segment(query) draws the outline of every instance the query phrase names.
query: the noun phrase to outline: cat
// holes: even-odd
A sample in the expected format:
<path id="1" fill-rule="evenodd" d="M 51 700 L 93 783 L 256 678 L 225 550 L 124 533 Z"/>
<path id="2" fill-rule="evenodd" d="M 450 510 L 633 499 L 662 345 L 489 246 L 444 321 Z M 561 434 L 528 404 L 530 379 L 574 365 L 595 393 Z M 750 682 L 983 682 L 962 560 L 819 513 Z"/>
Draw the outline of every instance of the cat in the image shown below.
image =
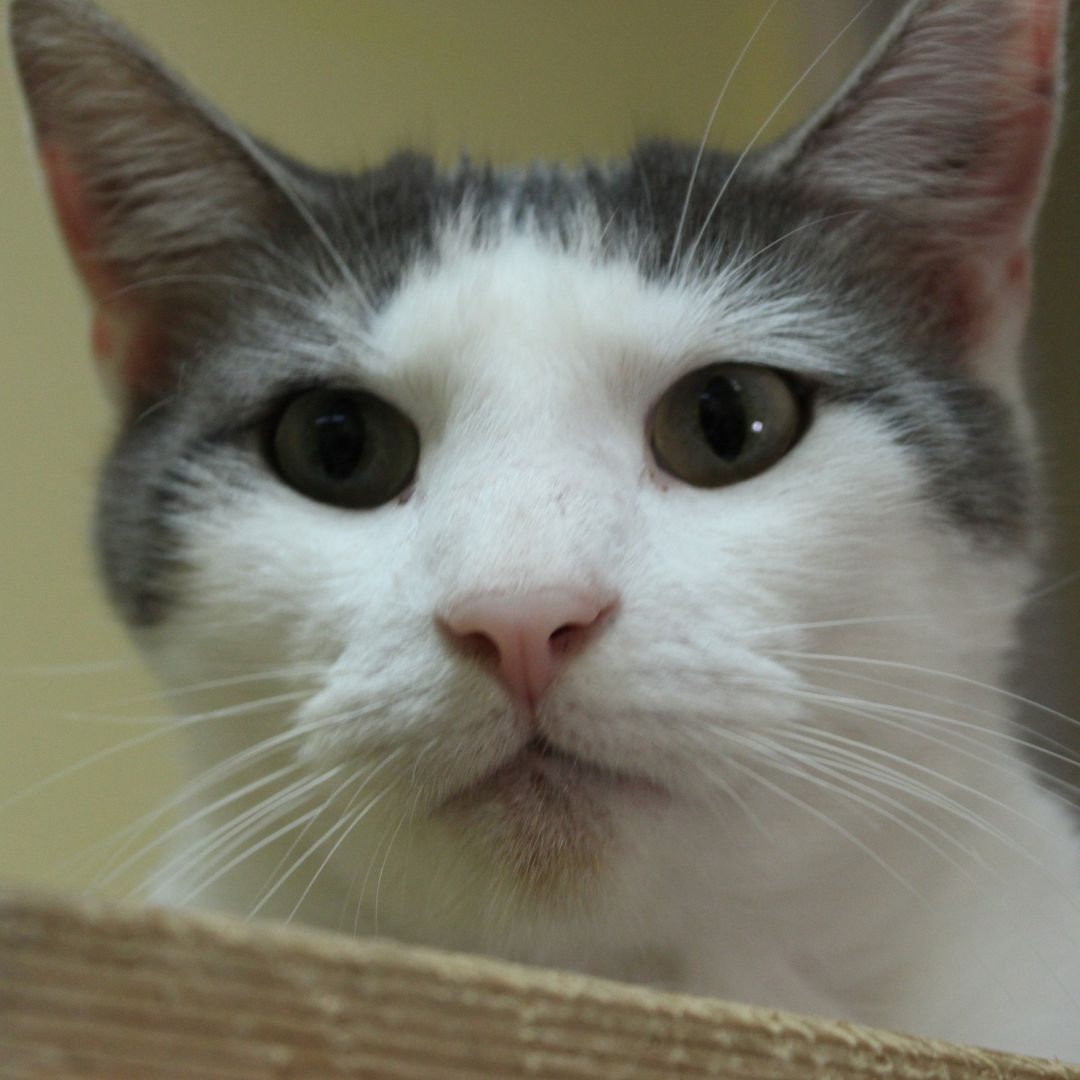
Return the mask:
<path id="1" fill-rule="evenodd" d="M 614 165 L 439 168 L 415 152 L 358 173 L 324 172 L 291 160 L 228 121 L 87 0 L 13 0 L 14 50 L 58 223 L 92 302 L 92 353 L 117 402 L 118 436 L 102 472 L 95 536 L 108 592 L 154 671 L 200 712 L 180 718 L 193 776 L 171 854 L 153 875 L 153 898 L 445 946 L 996 1047 L 1080 1060 L 1080 845 L 1068 804 L 1039 783 L 999 693 L 1040 541 L 1034 440 L 1021 382 L 1033 234 L 1060 113 L 1064 0 L 909 0 L 850 78 L 813 117 L 769 147 L 737 155 L 654 141 Z"/>

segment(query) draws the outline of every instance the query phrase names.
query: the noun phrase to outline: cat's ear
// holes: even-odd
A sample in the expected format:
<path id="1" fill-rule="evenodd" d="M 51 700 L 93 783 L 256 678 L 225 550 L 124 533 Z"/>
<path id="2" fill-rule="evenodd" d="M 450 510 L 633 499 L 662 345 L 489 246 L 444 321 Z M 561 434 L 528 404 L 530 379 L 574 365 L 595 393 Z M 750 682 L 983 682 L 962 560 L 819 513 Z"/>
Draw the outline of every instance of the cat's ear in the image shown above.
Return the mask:
<path id="1" fill-rule="evenodd" d="M 254 155 L 252 141 L 194 95 L 126 32 L 85 0 L 13 0 L 10 13 L 14 53 L 28 105 L 43 170 L 65 241 L 93 303 L 93 348 L 104 375 L 125 401 L 136 402 L 161 392 L 185 320 L 211 290 L 205 285 L 227 260 L 230 249 L 249 240 L 281 204 L 281 193 Z"/>
<path id="2" fill-rule="evenodd" d="M 822 111 L 766 155 L 770 167 L 793 173 L 802 184 L 900 221 L 912 240 L 912 251 L 942 265 L 951 263 L 967 290 L 952 301 L 973 320 L 970 331 L 977 334 L 979 315 L 1003 299 L 1000 290 L 1027 291 L 1028 251 L 1053 149 L 1062 90 L 1064 0 L 913 0 L 905 4 L 875 49 Z"/>

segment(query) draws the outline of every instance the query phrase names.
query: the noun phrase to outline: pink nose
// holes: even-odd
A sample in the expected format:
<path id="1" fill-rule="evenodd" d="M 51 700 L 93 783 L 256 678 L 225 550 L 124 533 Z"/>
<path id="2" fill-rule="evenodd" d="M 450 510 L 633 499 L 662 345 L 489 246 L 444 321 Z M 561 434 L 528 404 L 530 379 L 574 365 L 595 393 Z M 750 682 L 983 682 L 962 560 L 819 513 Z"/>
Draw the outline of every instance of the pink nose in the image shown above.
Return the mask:
<path id="1" fill-rule="evenodd" d="M 498 676 L 513 697 L 532 710 L 556 677 L 567 655 L 581 647 L 611 606 L 610 602 L 589 593 L 557 588 L 549 588 L 522 594 L 481 594 L 458 601 L 442 620 L 452 634 L 466 644 L 479 644 L 491 655 Z"/>

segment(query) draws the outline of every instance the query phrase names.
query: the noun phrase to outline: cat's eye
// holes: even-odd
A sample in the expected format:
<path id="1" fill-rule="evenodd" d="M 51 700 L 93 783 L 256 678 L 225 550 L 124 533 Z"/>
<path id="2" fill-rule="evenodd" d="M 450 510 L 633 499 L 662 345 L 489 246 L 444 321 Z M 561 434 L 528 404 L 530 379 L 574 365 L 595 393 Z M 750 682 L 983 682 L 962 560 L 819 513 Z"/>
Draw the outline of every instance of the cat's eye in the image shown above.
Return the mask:
<path id="1" fill-rule="evenodd" d="M 301 393 L 286 404 L 271 432 L 270 456 L 281 477 L 293 488 L 312 499 L 347 508 L 369 508 L 381 505 L 399 494 L 413 478 L 419 457 L 419 435 L 410 420 L 390 404 L 370 394 L 338 390 L 316 389 Z"/>
<path id="2" fill-rule="evenodd" d="M 759 474 L 780 460 L 796 442 L 803 426 L 803 408 L 797 388 L 787 376 L 773 369 L 745 364 L 727 363 L 710 365 L 687 374 L 671 386 L 656 404 L 650 441 L 657 463 L 667 472 L 693 486 L 710 488 L 731 484 Z"/>

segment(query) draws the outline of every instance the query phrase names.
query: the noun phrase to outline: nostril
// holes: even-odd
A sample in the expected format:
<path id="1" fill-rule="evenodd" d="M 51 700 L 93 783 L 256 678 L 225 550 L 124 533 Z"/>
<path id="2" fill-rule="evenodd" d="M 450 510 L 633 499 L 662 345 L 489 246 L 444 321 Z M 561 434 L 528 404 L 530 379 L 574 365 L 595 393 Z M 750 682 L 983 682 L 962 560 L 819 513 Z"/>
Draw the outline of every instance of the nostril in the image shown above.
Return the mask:
<path id="1" fill-rule="evenodd" d="M 565 655 L 584 641 L 586 634 L 587 627 L 581 624 L 568 623 L 559 627 L 550 634 L 548 641 L 552 653 L 561 656 Z"/>
<path id="2" fill-rule="evenodd" d="M 474 631 L 463 634 L 457 634 L 447 626 L 448 633 L 457 640 L 458 647 L 465 655 L 482 662 L 487 663 L 498 664 L 500 657 L 499 647 L 495 640 L 485 633 L 480 631 Z"/>

